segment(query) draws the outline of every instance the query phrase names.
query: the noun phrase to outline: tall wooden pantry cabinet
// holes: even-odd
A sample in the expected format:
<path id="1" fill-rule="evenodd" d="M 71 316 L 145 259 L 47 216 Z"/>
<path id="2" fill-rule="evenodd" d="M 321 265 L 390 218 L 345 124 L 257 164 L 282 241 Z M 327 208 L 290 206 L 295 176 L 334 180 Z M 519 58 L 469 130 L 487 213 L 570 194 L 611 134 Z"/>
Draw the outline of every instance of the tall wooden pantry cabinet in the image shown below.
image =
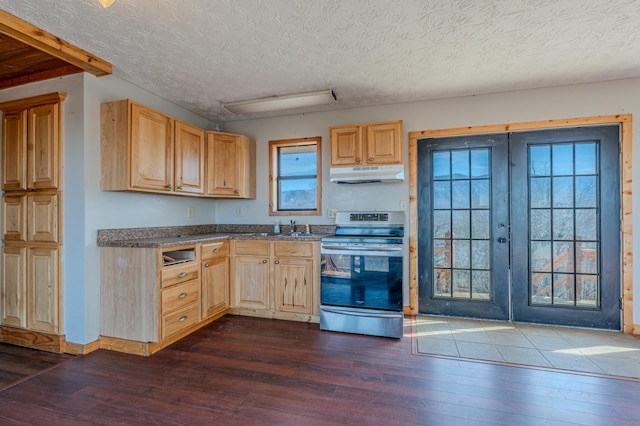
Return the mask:
<path id="1" fill-rule="evenodd" d="M 1 103 L 2 119 L 2 247 L 1 302 L 2 321 L 0 328 L 0 341 L 18 344 L 56 352 L 64 352 L 61 266 L 62 236 L 62 166 L 62 105 L 66 95 L 57 92 L 44 95 Z"/>

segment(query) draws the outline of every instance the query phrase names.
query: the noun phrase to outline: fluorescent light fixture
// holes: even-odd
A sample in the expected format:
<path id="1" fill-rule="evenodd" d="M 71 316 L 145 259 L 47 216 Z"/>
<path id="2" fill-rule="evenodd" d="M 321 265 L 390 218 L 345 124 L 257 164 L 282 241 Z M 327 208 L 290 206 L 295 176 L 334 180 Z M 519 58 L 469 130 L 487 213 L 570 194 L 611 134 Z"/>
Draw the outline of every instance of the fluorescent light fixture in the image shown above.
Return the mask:
<path id="1" fill-rule="evenodd" d="M 290 95 L 278 96 L 274 96 L 252 100 L 224 103 L 221 106 L 226 110 L 235 114 L 241 114 L 267 112 L 301 108 L 338 102 L 336 96 L 331 89 Z"/>
<path id="2" fill-rule="evenodd" d="M 112 5 L 115 1 L 116 0 L 99 0 L 99 1 L 105 9 L 106 8 Z"/>

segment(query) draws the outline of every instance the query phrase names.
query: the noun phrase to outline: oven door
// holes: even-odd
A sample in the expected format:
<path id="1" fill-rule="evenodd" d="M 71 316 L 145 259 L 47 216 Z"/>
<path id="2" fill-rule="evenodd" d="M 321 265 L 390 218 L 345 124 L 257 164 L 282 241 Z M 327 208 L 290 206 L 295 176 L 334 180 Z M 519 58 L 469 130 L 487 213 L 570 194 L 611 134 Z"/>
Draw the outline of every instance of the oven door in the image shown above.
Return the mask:
<path id="1" fill-rule="evenodd" d="M 326 306 L 348 307 L 392 311 L 403 311 L 403 292 L 402 285 L 403 269 L 402 244 L 371 247 L 362 244 L 352 247 L 335 244 L 323 244 L 321 251 L 322 258 L 321 265 L 321 305 Z"/>

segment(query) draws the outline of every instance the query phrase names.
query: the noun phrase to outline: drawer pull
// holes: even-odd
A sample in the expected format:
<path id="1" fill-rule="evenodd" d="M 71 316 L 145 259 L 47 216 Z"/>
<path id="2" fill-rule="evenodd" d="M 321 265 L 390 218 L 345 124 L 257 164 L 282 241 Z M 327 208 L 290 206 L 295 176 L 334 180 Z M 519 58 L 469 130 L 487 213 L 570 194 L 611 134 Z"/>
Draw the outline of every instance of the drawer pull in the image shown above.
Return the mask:
<path id="1" fill-rule="evenodd" d="M 369 157 L 368 160 L 369 161 L 371 162 L 375 159 L 373 157 Z"/>
<path id="2" fill-rule="evenodd" d="M 182 299 L 186 297 L 188 295 L 186 294 L 188 293 L 185 292 L 181 293 L 178 297 L 178 299 Z"/>
<path id="3" fill-rule="evenodd" d="M 177 276 L 177 277 L 181 278 L 186 276 L 187 274 L 187 273 L 183 271 L 184 272 L 180 272 Z"/>
<path id="4" fill-rule="evenodd" d="M 266 258 L 265 260 L 262 261 L 263 264 L 266 264 L 267 262 Z"/>
<path id="5" fill-rule="evenodd" d="M 279 260 L 275 260 L 274 264 L 275 262 L 275 264 L 279 264 Z"/>
<path id="6" fill-rule="evenodd" d="M 185 315 L 181 316 L 178 320 L 178 322 L 182 322 L 186 320 L 188 318 L 186 317 L 188 316 Z"/>
<path id="7" fill-rule="evenodd" d="M 204 265 L 204 267 L 208 268 L 209 267 L 209 263 L 207 261 Z"/>
<path id="8" fill-rule="evenodd" d="M 213 253 L 218 253 L 220 250 L 220 248 L 214 248 L 213 251 Z"/>

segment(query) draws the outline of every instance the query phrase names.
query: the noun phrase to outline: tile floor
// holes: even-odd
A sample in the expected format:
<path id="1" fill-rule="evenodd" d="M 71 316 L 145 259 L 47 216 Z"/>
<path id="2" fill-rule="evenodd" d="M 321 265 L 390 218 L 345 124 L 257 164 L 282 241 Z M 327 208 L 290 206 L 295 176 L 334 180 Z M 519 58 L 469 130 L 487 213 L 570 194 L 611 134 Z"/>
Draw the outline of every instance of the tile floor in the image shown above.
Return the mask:
<path id="1" fill-rule="evenodd" d="M 623 333 L 549 326 L 429 316 L 416 316 L 417 351 L 420 353 L 516 364 L 635 378 L 640 378 L 640 339 Z"/>

